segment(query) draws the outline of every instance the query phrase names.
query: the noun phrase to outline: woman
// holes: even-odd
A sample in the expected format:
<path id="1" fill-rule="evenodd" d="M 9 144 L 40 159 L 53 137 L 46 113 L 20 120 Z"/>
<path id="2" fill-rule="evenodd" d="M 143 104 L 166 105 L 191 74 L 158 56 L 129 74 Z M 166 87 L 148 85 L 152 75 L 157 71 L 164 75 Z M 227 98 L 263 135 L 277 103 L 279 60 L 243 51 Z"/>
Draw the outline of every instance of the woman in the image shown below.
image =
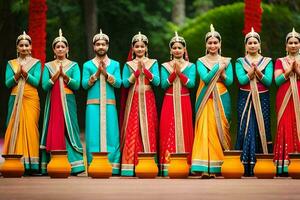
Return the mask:
<path id="1" fill-rule="evenodd" d="M 287 56 L 282 58 L 277 59 L 275 66 L 275 81 L 278 88 L 276 99 L 277 127 L 277 133 L 274 148 L 274 160 L 276 164 L 277 168 L 277 176 L 287 176 L 288 171 L 289 159 L 288 153 L 300 153 L 300 57 L 299 53 L 300 45 L 300 34 L 293 29 L 292 32 L 288 33 L 286 37 L 286 46 Z"/>
<path id="2" fill-rule="evenodd" d="M 71 165 L 71 173 L 75 175 L 84 171 L 85 169 L 83 159 L 83 151 L 79 136 L 80 132 L 78 124 L 76 102 L 73 90 L 78 90 L 80 85 L 80 71 L 77 63 L 68 59 L 67 57 L 69 50 L 68 42 L 65 37 L 62 36 L 61 30 L 59 30 L 59 36 L 53 40 L 52 46 L 56 59 L 45 64 L 45 68 L 43 73 L 42 84 L 43 89 L 48 92 L 45 105 L 44 121 L 41 140 L 42 158 L 42 173 L 46 173 L 46 166 L 49 160 L 49 152 L 57 150 L 66 150 L 68 155 L 68 159 Z"/>
<path id="3" fill-rule="evenodd" d="M 231 146 L 229 129 L 230 127 L 230 116 L 231 112 L 230 101 L 230 97 L 226 87 L 232 84 L 233 81 L 232 66 L 230 62 L 230 58 L 221 57 L 221 35 L 215 30 L 212 24 L 209 31 L 205 36 L 206 48 L 206 55 L 198 59 L 197 64 L 197 70 L 200 76 L 200 82 L 196 97 L 196 104 L 195 135 L 192 154 L 192 161 L 191 172 L 195 174 L 201 174 L 203 178 L 212 178 L 221 173 L 221 166 L 223 162 L 223 150 L 229 150 Z"/>
<path id="4" fill-rule="evenodd" d="M 244 176 L 254 176 L 253 170 L 255 165 L 256 159 L 255 154 L 260 153 L 267 154 L 272 152 L 272 141 L 270 127 L 270 105 L 269 88 L 272 82 L 273 66 L 271 59 L 267 57 L 263 57 L 261 54 L 261 42 L 259 34 L 255 32 L 253 28 L 245 37 L 245 41 L 246 56 L 242 58 L 238 58 L 236 62 L 236 72 L 239 83 L 238 104 L 238 128 L 236 149 L 243 151 L 241 155 L 241 160 L 244 166 Z"/>
<path id="5" fill-rule="evenodd" d="M 123 69 L 123 83 L 125 88 L 129 88 L 129 91 L 126 105 L 123 125 L 121 131 L 122 135 L 121 139 L 122 155 L 122 163 L 121 176 L 134 176 L 135 165 L 137 164 L 138 152 L 156 152 L 156 138 L 158 127 L 158 123 L 155 98 L 151 85 L 158 86 L 160 82 L 157 60 L 148 58 L 148 38 L 139 32 L 139 33 L 132 38 L 131 46 L 132 44 L 132 54 L 133 60 L 126 63 Z"/>
<path id="6" fill-rule="evenodd" d="M 32 49 L 30 36 L 23 32 L 23 34 L 19 36 L 16 41 L 17 54 L 17 58 L 9 61 L 6 67 L 6 85 L 8 88 L 12 88 L 8 106 L 7 126 L 3 149 L 3 154 L 19 154 L 23 155 L 22 162 L 24 163 L 25 173 L 32 174 L 30 173 L 38 172 L 39 168 L 39 135 L 38 124 L 40 112 L 40 103 L 37 88 L 40 80 L 41 68 L 41 64 L 39 60 L 31 57 L 31 51 Z"/>
<path id="7" fill-rule="evenodd" d="M 161 87 L 165 90 L 165 94 L 161 112 L 160 127 L 160 171 L 163 176 L 168 176 L 168 170 L 169 158 L 171 153 L 188 153 L 188 164 L 191 164 L 191 154 L 193 142 L 193 129 L 192 112 L 189 89 L 194 87 L 195 83 L 196 69 L 195 65 L 189 62 L 188 61 L 186 50 L 186 43 L 183 37 L 178 36 L 176 31 L 174 36 L 169 43 L 171 57 L 171 61 L 162 64 L 161 71 Z"/>

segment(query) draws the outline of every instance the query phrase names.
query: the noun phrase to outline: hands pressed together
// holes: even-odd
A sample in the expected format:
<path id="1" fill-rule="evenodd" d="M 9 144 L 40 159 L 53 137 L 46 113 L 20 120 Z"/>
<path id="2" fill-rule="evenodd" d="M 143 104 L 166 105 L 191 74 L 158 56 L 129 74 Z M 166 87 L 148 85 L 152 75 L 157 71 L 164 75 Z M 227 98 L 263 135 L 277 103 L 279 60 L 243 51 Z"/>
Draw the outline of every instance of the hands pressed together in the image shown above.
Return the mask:
<path id="1" fill-rule="evenodd" d="M 64 73 L 62 63 L 59 67 L 59 70 L 53 75 L 51 79 L 53 83 L 61 76 L 62 76 L 65 83 L 68 83 L 70 80 L 70 78 Z"/>
<path id="2" fill-rule="evenodd" d="M 24 69 L 23 65 L 20 65 L 19 69 L 15 75 L 14 76 L 15 80 L 17 81 L 22 77 L 26 80 L 28 78 L 28 74 Z"/>

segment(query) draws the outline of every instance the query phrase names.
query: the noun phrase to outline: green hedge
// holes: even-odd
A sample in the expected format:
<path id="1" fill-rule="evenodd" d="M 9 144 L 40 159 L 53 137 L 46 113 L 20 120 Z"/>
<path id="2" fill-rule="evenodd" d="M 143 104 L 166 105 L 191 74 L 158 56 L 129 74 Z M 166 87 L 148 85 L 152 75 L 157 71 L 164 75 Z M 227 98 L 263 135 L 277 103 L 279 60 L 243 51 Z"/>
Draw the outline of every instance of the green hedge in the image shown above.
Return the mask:
<path id="1" fill-rule="evenodd" d="M 244 55 L 244 36 L 242 32 L 244 25 L 244 3 L 236 3 L 230 5 L 222 6 L 211 10 L 206 13 L 188 21 L 184 26 L 179 29 L 180 35 L 183 35 L 187 42 L 188 50 L 190 59 L 193 63 L 199 57 L 205 54 L 205 35 L 209 30 L 210 23 L 213 23 L 215 28 L 222 36 L 222 54 L 232 58 L 232 64 L 234 65 L 235 59 Z M 261 35 L 262 45 L 262 52 L 264 56 L 272 57 L 274 62 L 276 58 L 285 56 L 285 37 L 287 33 L 291 31 L 294 26 L 296 30 L 300 31 L 300 24 L 299 15 L 290 11 L 287 7 L 263 4 L 262 27 Z M 237 103 L 237 94 L 238 88 L 236 84 L 233 84 L 229 89 L 232 99 L 232 121 L 231 125 L 232 143 L 234 146 L 236 137 L 237 121 L 236 107 Z M 274 138 L 276 131 L 276 117 L 274 105 L 275 105 L 276 91 L 277 90 L 274 81 L 270 90 L 271 96 L 271 104 L 272 134 Z M 194 103 L 197 88 L 194 88 L 192 95 L 192 100 Z M 235 83 L 237 83 L 237 80 L 235 76 Z"/>

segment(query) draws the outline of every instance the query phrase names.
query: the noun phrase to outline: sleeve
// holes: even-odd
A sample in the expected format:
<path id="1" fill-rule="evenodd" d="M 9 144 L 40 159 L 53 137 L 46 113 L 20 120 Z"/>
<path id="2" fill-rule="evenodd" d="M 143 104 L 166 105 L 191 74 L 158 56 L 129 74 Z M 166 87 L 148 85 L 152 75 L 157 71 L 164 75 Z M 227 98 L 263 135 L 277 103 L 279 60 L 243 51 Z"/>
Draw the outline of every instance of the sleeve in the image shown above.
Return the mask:
<path id="1" fill-rule="evenodd" d="M 36 87 L 38 87 L 40 81 L 41 75 L 41 63 L 39 60 L 35 65 L 33 69 L 32 68 L 28 74 L 28 77 L 27 82 Z M 32 71 L 34 72 L 31 72 Z M 31 74 L 32 73 L 34 74 Z"/>
<path id="2" fill-rule="evenodd" d="M 120 88 L 122 83 L 122 81 L 120 73 L 120 64 L 117 62 L 115 66 L 115 67 L 114 71 L 112 75 L 111 74 L 107 74 L 112 77 L 113 77 L 114 81 L 111 85 L 116 88 Z"/>
<path id="3" fill-rule="evenodd" d="M 208 85 L 213 77 L 214 77 L 215 73 L 218 71 L 219 67 L 219 65 L 215 65 L 208 73 L 208 70 L 201 61 L 198 60 L 197 63 L 197 69 L 200 76 L 200 79 L 203 80 L 206 85 Z"/>
<path id="4" fill-rule="evenodd" d="M 187 88 L 193 88 L 195 86 L 196 76 L 196 68 L 195 64 L 194 64 L 190 65 L 190 66 L 187 71 L 186 76 L 188 78 L 186 83 L 183 84 L 185 84 Z M 186 73 L 182 73 L 183 75 Z M 181 81 L 182 79 L 180 75 Z"/>
<path id="5" fill-rule="evenodd" d="M 69 75 L 70 80 L 67 85 L 68 85 L 69 88 L 73 90 L 78 90 L 80 86 L 80 69 L 78 64 L 76 63 L 72 68 L 72 70 L 70 76 Z"/>
<path id="6" fill-rule="evenodd" d="M 283 83 L 287 81 L 286 76 L 285 78 L 284 73 L 280 74 L 279 76 L 275 77 L 275 82 L 277 86 L 281 86 Z M 278 70 L 282 70 L 284 72 L 283 66 L 281 60 L 279 59 L 277 59 L 275 65 L 275 71 Z"/>
<path id="7" fill-rule="evenodd" d="M 233 74 L 232 65 L 230 61 L 225 71 L 226 76 L 224 82 L 226 86 L 230 86 L 233 82 Z"/>
<path id="8" fill-rule="evenodd" d="M 172 75 L 174 72 L 169 76 L 169 72 L 166 70 L 164 66 L 161 66 L 161 88 L 163 89 L 167 89 L 171 84 L 169 79 Z M 176 75 L 175 76 L 176 78 Z"/>
<path id="9" fill-rule="evenodd" d="M 241 85 L 244 85 L 248 84 L 250 80 L 248 76 L 248 73 L 244 70 L 243 65 L 242 65 L 240 60 L 238 59 L 236 62 L 235 66 L 236 68 L 236 73 L 238 80 Z"/>
<path id="10" fill-rule="evenodd" d="M 83 67 L 82 82 L 82 87 L 86 90 L 90 88 L 91 86 L 89 84 L 89 80 L 92 74 L 91 73 L 89 69 L 89 67 L 88 63 L 84 63 Z"/>
<path id="11" fill-rule="evenodd" d="M 151 81 L 154 86 L 158 86 L 160 83 L 159 68 L 158 63 L 156 60 L 153 65 L 150 69 L 150 71 L 152 74 L 152 79 Z"/>
<path id="12" fill-rule="evenodd" d="M 45 65 L 42 76 L 42 87 L 45 91 L 49 91 L 52 88 L 53 84 L 52 80 L 51 79 L 50 73 L 47 67 L 45 66 L 47 65 Z"/>
<path id="13" fill-rule="evenodd" d="M 264 85 L 268 87 L 271 86 L 273 74 L 273 65 L 271 60 L 266 67 L 265 70 L 265 71 L 261 80 L 261 81 Z"/>
<path id="14" fill-rule="evenodd" d="M 17 81 L 16 83 L 14 76 L 14 73 L 9 63 L 7 63 L 5 75 L 5 83 L 8 88 L 10 88 L 16 85 L 17 85 Z"/>
<path id="15" fill-rule="evenodd" d="M 133 84 L 135 82 L 135 78 L 134 73 L 131 73 L 131 72 L 128 65 L 126 64 L 125 63 L 122 74 L 123 80 L 123 84 L 125 88 L 129 88 L 131 84 Z"/>

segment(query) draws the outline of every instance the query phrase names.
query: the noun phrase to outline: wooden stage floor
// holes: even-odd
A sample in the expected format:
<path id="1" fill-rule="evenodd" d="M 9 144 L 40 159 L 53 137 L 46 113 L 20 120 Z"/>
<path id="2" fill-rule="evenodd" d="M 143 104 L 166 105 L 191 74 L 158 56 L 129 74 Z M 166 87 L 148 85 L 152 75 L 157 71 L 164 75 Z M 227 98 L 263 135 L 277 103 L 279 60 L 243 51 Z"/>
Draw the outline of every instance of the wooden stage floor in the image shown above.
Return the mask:
<path id="1" fill-rule="evenodd" d="M 91 200 L 95 199 L 104 200 L 118 200 L 122 199 L 135 200 L 152 200 L 156 199 L 169 200 L 188 200 L 193 199 L 198 200 L 203 199 L 207 200 L 214 199 L 221 199 L 260 200 L 289 199 L 300 200 L 300 180 L 286 179 L 218 179 L 198 179 L 194 178 L 190 179 L 168 179 L 164 178 L 148 179 L 142 179 L 113 177 L 109 179 L 93 179 L 83 176 L 78 177 L 71 177 L 67 179 L 52 179 L 48 177 L 25 177 L 17 179 L 5 178 L 0 177 L 0 199 L 7 200 L 21 199 L 24 200 L 57 200 L 61 199 L 72 200 Z"/>

